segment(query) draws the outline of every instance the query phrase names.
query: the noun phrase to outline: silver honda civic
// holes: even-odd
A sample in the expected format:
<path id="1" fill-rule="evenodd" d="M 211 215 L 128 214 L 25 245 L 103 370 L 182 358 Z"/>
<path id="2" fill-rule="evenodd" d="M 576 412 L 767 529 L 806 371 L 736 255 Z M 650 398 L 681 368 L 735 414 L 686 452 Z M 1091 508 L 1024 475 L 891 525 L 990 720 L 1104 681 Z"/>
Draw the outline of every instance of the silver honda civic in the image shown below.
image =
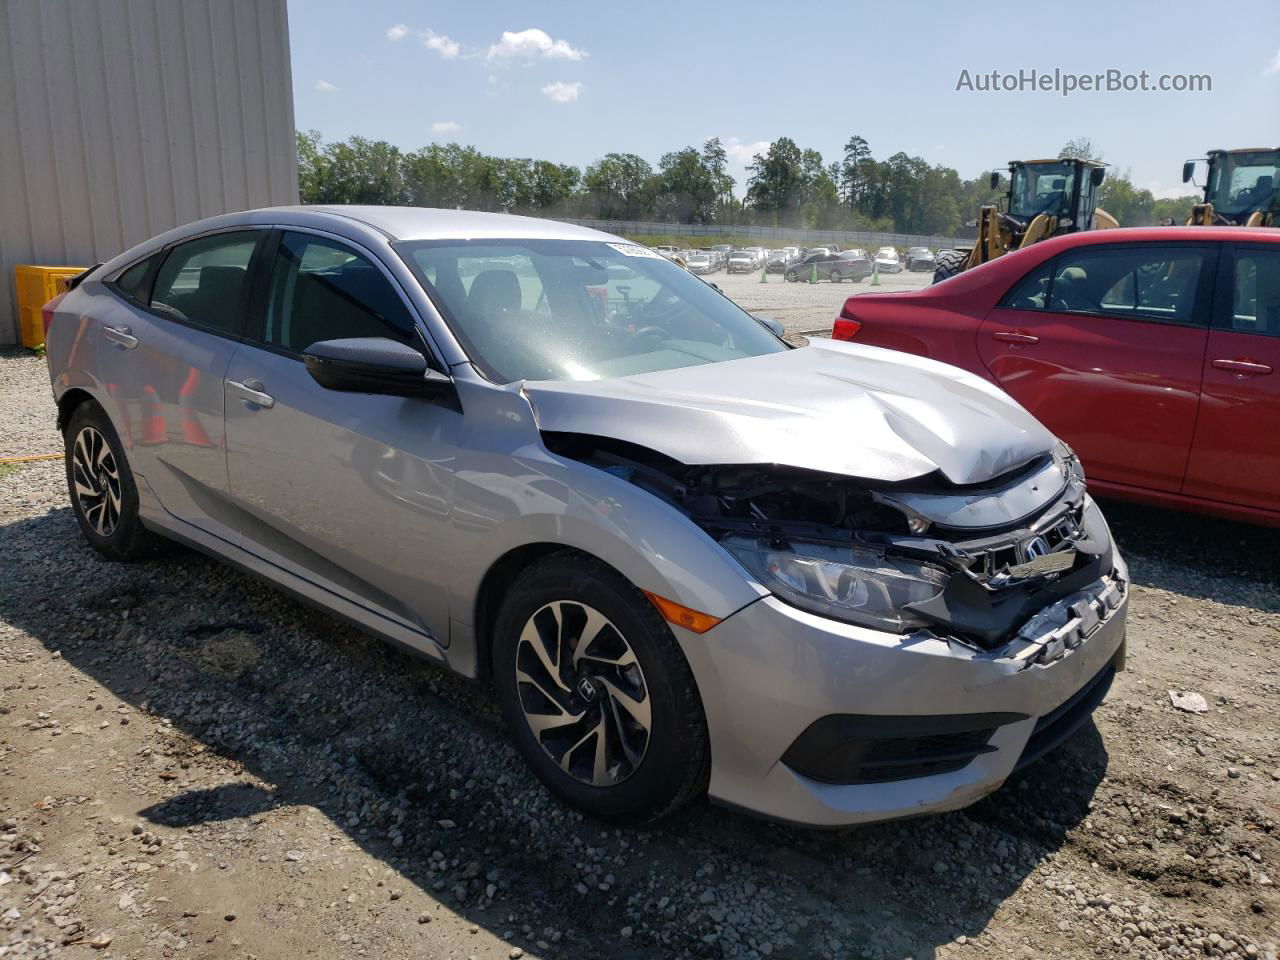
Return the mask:
<path id="1" fill-rule="evenodd" d="M 364 628 L 492 685 L 516 747 L 538 777 L 563 800 L 600 819 L 636 822 L 660 817 L 705 792 L 715 801 L 798 824 L 839 825 L 952 809 L 974 802 L 1085 724 L 1123 664 L 1128 575 L 1072 452 L 996 387 L 959 369 L 904 354 L 823 339 L 792 349 L 773 322 L 751 317 L 709 284 L 648 249 L 587 228 L 511 216 L 414 208 L 333 206 L 267 209 L 203 220 L 152 239 L 89 271 L 46 310 L 48 361 L 63 434 L 71 502 L 86 540 L 109 559 L 146 557 L 166 538 L 212 553 Z"/>

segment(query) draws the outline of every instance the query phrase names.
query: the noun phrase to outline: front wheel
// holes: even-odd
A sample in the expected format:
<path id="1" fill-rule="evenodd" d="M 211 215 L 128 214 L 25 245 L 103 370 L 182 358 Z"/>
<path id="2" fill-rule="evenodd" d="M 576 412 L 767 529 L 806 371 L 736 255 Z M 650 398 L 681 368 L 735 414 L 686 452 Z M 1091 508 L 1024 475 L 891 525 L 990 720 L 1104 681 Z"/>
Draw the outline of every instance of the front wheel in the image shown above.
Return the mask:
<path id="1" fill-rule="evenodd" d="M 797 282 L 797 274 L 793 271 L 787 271 L 785 275 L 786 282 Z"/>
<path id="2" fill-rule="evenodd" d="M 940 282 L 963 271 L 964 265 L 968 258 L 968 252 L 959 250 L 947 250 L 939 253 L 937 257 L 933 280 L 935 284 Z"/>
<path id="3" fill-rule="evenodd" d="M 830 275 L 830 279 L 832 283 L 837 283 L 841 282 L 842 278 L 841 274 L 837 271 L 833 270 Z"/>
<path id="4" fill-rule="evenodd" d="M 708 780 L 710 757 L 704 712 L 691 670 L 671 630 L 650 601 L 618 573 L 598 560 L 567 552 L 554 554 L 530 566 L 516 581 L 501 604 L 493 637 L 493 672 L 500 708 L 515 745 L 537 776 L 562 800 L 594 817 L 615 822 L 641 822 L 659 819 L 704 792 Z"/>

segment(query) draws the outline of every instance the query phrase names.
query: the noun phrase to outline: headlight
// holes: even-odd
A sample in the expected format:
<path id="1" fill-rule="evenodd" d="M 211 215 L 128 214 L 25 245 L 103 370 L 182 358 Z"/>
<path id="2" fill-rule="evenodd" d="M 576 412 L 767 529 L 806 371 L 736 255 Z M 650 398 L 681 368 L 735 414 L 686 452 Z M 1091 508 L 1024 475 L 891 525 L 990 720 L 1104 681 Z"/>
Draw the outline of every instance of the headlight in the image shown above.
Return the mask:
<path id="1" fill-rule="evenodd" d="M 926 621 L 903 608 L 906 604 L 930 599 L 944 591 L 949 575 L 938 568 L 884 555 L 871 549 L 790 541 L 785 548 L 773 546 L 767 539 L 734 535 L 721 542 L 763 584 L 786 601 L 811 612 L 883 630 L 899 632 L 925 625 Z"/>
<path id="2" fill-rule="evenodd" d="M 1059 441 L 1056 446 L 1053 455 L 1068 482 L 1075 482 L 1084 484 L 1086 480 L 1084 470 L 1077 454 L 1065 442 Z"/>

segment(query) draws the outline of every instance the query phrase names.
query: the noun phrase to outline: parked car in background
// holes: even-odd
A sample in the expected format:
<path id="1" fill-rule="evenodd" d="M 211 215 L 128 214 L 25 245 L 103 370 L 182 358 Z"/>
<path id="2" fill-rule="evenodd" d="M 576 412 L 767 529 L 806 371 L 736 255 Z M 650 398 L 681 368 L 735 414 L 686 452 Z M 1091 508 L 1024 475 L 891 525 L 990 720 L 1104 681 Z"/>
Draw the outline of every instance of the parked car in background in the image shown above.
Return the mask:
<path id="1" fill-rule="evenodd" d="M 717 256 L 721 263 L 727 261 L 729 255 L 733 249 L 732 244 L 716 244 L 709 247 L 710 252 Z"/>
<path id="2" fill-rule="evenodd" d="M 748 252 L 753 256 L 755 262 L 755 266 L 759 268 L 764 266 L 766 262 L 768 254 L 767 250 L 761 246 L 749 246 L 742 249 Z"/>
<path id="3" fill-rule="evenodd" d="M 836 282 L 847 280 L 857 282 L 869 276 L 872 271 L 871 262 L 858 251 L 851 250 L 838 253 L 815 253 L 786 268 L 785 279 L 792 282 L 801 281 L 808 281 L 814 278 Z"/>
<path id="4" fill-rule="evenodd" d="M 783 273 L 785 270 L 790 260 L 788 251 L 779 249 L 768 251 L 768 257 L 765 270 L 770 273 Z"/>
<path id="5" fill-rule="evenodd" d="M 929 248 L 921 246 L 912 246 L 908 250 L 904 260 L 905 269 L 909 271 L 921 271 L 932 272 L 936 266 L 936 259 Z"/>
<path id="6" fill-rule="evenodd" d="M 671 245 L 659 245 L 653 248 L 660 254 L 669 258 L 673 258 L 680 255 L 680 250 L 677 246 Z"/>
<path id="7" fill-rule="evenodd" d="M 515 748 L 545 785 L 568 804 L 605 821 L 651 821 L 700 796 L 792 823 L 832 826 L 956 809 L 984 797 L 1084 724 L 1123 664 L 1129 576 L 1071 453 L 1012 399 L 975 376 L 919 358 L 822 339 L 791 349 L 769 326 L 659 255 L 614 236 L 550 220 L 418 208 L 312 206 L 249 211 L 201 221 L 152 239 L 87 272 L 74 289 L 45 306 L 47 357 L 65 449 L 69 500 L 84 539 L 108 559 L 150 556 L 159 536 L 189 543 L 492 688 Z M 57 589 L 100 598 L 103 580 L 63 579 Z M 454 769 L 444 757 L 439 770 L 403 770 L 405 778 L 438 778 Z"/>
<path id="8" fill-rule="evenodd" d="M 832 337 L 915 353 L 968 369 L 1004 389 L 1079 453 L 1095 490 L 1115 496 L 1280 526 L 1280 231 L 1223 227 L 1160 227 L 1081 232 L 1052 238 L 921 290 L 888 295 L 868 294 L 849 300 L 834 325 Z"/>
<path id="9" fill-rule="evenodd" d="M 810 257 L 818 255 L 825 256 L 829 256 L 835 252 L 837 248 L 825 246 L 811 247 L 804 251 L 802 260 L 806 260 Z"/>
<path id="10" fill-rule="evenodd" d="M 690 255 L 686 261 L 686 269 L 693 273 L 701 275 L 715 272 L 718 268 L 711 254 L 704 252 L 698 252 Z"/>
<path id="11" fill-rule="evenodd" d="M 788 263 L 793 263 L 803 258 L 804 252 L 799 246 L 788 246 L 784 248 L 787 252 L 788 255 L 787 260 Z"/>
<path id="12" fill-rule="evenodd" d="M 882 247 L 877 253 L 874 260 L 875 268 L 878 272 L 893 273 L 901 272 L 903 268 L 897 250 L 892 247 Z"/>
<path id="13" fill-rule="evenodd" d="M 727 265 L 727 273 L 741 273 L 752 272 L 756 267 L 756 258 L 754 254 L 746 250 L 736 250 L 729 254 Z"/>

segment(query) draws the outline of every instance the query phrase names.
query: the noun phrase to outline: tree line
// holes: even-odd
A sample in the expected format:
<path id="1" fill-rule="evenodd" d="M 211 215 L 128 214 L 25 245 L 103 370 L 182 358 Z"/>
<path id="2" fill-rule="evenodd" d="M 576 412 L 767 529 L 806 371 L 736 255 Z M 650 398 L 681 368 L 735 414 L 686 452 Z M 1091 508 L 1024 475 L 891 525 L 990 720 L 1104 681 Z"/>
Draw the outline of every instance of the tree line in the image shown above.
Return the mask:
<path id="1" fill-rule="evenodd" d="M 864 137 L 851 136 L 839 158 L 827 163 L 818 150 L 801 148 L 792 138 L 780 137 L 752 159 L 742 197 L 736 195 L 725 148 L 718 138 L 662 154 L 655 169 L 646 159 L 632 153 L 609 153 L 583 168 L 544 160 L 492 156 L 456 143 L 434 144 L 409 152 L 388 143 L 354 136 L 344 141 L 325 143 L 316 131 L 298 132 L 299 183 L 302 203 L 397 204 L 507 212 L 530 215 L 702 224 L 761 225 L 964 236 L 980 205 L 996 201 L 1000 194 L 989 187 L 989 172 L 966 180 L 953 169 L 899 152 L 878 161 Z M 1099 202 L 1125 225 L 1154 224 L 1165 216 L 1184 221 L 1195 196 L 1159 201 L 1148 190 L 1136 188 L 1125 173 L 1109 170 Z M 1065 145 L 1061 155 L 1095 155 L 1089 140 L 1074 140 Z"/>

